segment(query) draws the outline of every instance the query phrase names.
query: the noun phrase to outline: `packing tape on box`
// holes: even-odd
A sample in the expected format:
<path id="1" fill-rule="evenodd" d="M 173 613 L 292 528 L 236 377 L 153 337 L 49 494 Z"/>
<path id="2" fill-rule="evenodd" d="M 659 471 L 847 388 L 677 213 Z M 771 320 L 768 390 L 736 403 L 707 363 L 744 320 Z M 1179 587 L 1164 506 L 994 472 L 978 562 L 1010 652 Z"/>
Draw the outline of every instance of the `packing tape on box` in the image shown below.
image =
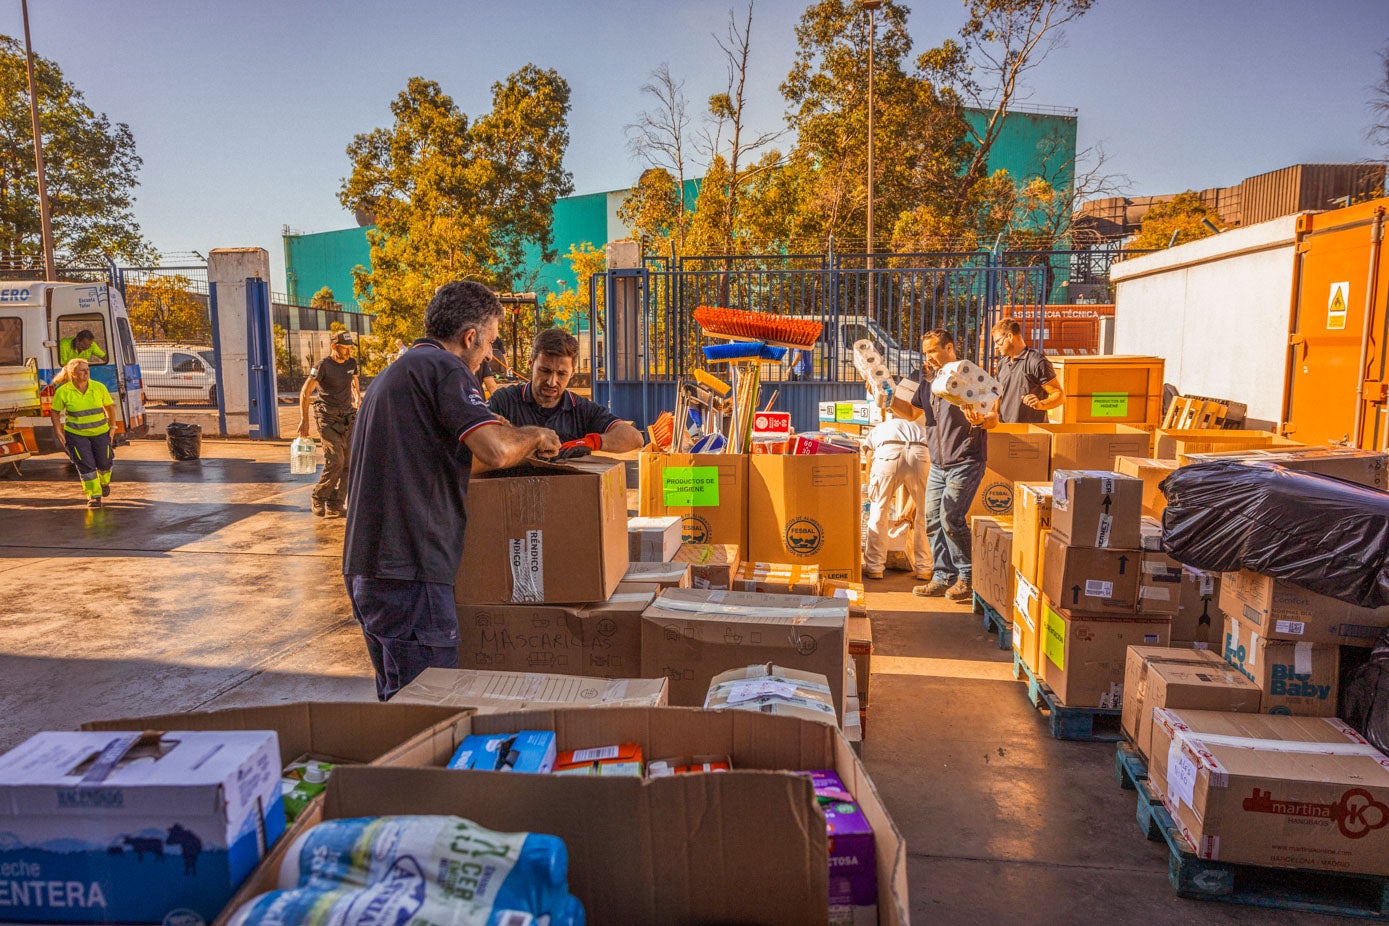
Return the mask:
<path id="1" fill-rule="evenodd" d="M 546 513 L 546 495 L 543 477 L 507 479 L 503 482 L 506 499 L 506 520 L 504 536 L 508 545 L 507 558 L 512 574 L 512 602 L 539 603 L 544 601 L 543 545 L 542 531 L 529 526 L 543 523 Z"/>
<path id="2" fill-rule="evenodd" d="M 753 606 L 724 603 L 723 591 L 712 591 L 706 601 L 687 601 L 663 597 L 656 600 L 656 605 L 667 610 L 703 615 L 715 615 L 738 618 L 769 619 L 769 622 L 782 623 L 798 622 L 817 617 L 834 617 L 844 614 L 844 606 L 813 606 L 803 604 L 795 608 L 760 605 Z M 818 600 L 813 598 L 803 598 L 801 602 Z"/>
<path id="3" fill-rule="evenodd" d="M 1230 734 L 1212 734 L 1183 730 L 1177 732 L 1177 740 L 1188 743 L 1198 756 L 1209 755 L 1209 746 L 1225 746 L 1288 754 L 1324 755 L 1333 756 L 1362 756 L 1377 759 L 1389 760 L 1372 745 L 1358 742 L 1336 743 L 1295 741 L 1246 737 Z"/>
<path id="4" fill-rule="evenodd" d="M 655 595 L 649 593 L 623 593 L 615 594 L 602 604 L 616 604 L 627 603 L 648 602 L 652 600 Z M 602 605 L 594 605 L 591 607 L 598 607 Z"/>
<path id="5" fill-rule="evenodd" d="M 1182 569 L 1180 565 L 1174 566 L 1159 561 L 1155 561 L 1145 557 L 1141 565 L 1142 572 L 1147 575 L 1158 577 L 1156 581 L 1176 582 L 1180 581 Z"/>
<path id="6" fill-rule="evenodd" d="M 1294 670 L 1297 675 L 1309 675 L 1313 672 L 1312 657 L 1312 644 L 1307 642 L 1297 642 L 1294 646 Z"/>
<path id="7" fill-rule="evenodd" d="M 1149 586 L 1140 586 L 1138 597 L 1144 600 L 1167 601 L 1171 600 L 1170 590 L 1166 588 L 1153 587 Z"/>

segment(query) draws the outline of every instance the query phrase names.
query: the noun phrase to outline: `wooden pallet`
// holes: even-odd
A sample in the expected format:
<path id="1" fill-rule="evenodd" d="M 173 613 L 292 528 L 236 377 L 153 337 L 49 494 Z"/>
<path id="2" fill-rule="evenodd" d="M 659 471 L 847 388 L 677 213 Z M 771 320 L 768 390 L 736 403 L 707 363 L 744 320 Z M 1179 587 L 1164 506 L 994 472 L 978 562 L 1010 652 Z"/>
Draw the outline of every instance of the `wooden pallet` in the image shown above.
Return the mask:
<path id="1" fill-rule="evenodd" d="M 1034 707 L 1047 712 L 1050 732 L 1054 739 L 1077 741 L 1114 742 L 1124 739 L 1120 727 L 1121 709 L 1069 707 L 1060 703 L 1052 689 L 1031 670 L 1015 651 L 1013 666 L 1013 678 L 1027 681 L 1027 697 Z"/>
<path id="2" fill-rule="evenodd" d="M 1177 396 L 1172 401 L 1168 408 L 1161 427 L 1165 430 L 1218 429 L 1223 427 L 1226 415 L 1229 410 L 1228 405 L 1202 398 L 1195 397 Z"/>
<path id="3" fill-rule="evenodd" d="M 1137 781 L 1148 779 L 1147 764 L 1136 749 L 1127 742 L 1119 742 L 1116 749 L 1115 771 L 1117 784 L 1124 790 L 1135 790 Z"/>
<path id="4" fill-rule="evenodd" d="M 1169 851 L 1169 881 L 1181 897 L 1293 911 L 1327 914 L 1389 921 L 1389 878 L 1370 875 L 1351 875 L 1299 869 L 1270 868 L 1201 859 L 1192 852 L 1170 814 L 1153 792 L 1147 778 L 1134 780 L 1138 798 L 1137 815 L 1141 831 L 1151 840 L 1165 842 Z"/>
<path id="5" fill-rule="evenodd" d="M 983 615 L 983 625 L 986 632 L 997 632 L 997 645 L 1000 650 L 1009 650 L 1012 646 L 1012 628 L 1011 621 L 1003 617 L 1000 613 L 981 598 L 976 591 L 973 595 L 973 612 L 977 615 Z"/>

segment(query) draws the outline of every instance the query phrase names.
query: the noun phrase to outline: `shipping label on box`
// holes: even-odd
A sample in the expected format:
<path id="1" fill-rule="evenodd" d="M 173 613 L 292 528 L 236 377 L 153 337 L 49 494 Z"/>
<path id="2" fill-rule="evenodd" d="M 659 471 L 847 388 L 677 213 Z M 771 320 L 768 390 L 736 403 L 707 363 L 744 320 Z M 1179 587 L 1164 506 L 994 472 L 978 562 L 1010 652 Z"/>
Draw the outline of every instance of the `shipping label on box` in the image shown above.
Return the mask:
<path id="1" fill-rule="evenodd" d="M 680 516 L 682 525 L 682 543 L 746 545 L 749 464 L 747 455 L 715 454 L 677 454 L 654 452 L 647 448 L 639 456 L 639 515 L 652 517 L 670 515 Z"/>
<path id="2" fill-rule="evenodd" d="M 606 600 L 615 590 L 629 566 L 624 462 L 595 459 L 558 463 L 533 462 L 505 470 L 480 473 L 471 479 L 466 501 L 468 528 L 455 588 L 455 599 L 461 604 L 558 603 Z"/>
<path id="3" fill-rule="evenodd" d="M 841 715 L 845 704 L 845 666 L 848 659 L 847 604 L 834 598 L 678 589 L 664 591 L 643 614 L 641 636 L 642 676 L 669 678 L 672 705 L 702 707 L 711 679 L 722 672 L 755 664 L 773 663 L 802 671 L 819 673 L 828 679 Z"/>
<path id="4" fill-rule="evenodd" d="M 1224 574 L 1220 587 L 1220 607 L 1226 614 L 1239 616 L 1242 621 L 1268 639 L 1372 647 L 1389 624 L 1389 608 L 1372 609 L 1360 608 L 1308 590 L 1289 582 L 1243 570 L 1237 573 Z"/>
<path id="5" fill-rule="evenodd" d="M 1050 475 L 1050 436 L 1031 431 L 1027 425 L 1001 424 L 986 432 L 987 446 L 987 467 L 968 514 L 1009 517 L 1013 515 L 1016 483 L 1044 482 Z"/>
<path id="6" fill-rule="evenodd" d="M 1140 549 L 1142 483 L 1136 479 L 1111 472 L 1057 470 L 1053 477 L 1052 527 L 1054 534 L 1073 546 L 1103 548 Z"/>
<path id="7" fill-rule="evenodd" d="M 1041 577 L 1039 566 L 1042 552 L 1043 534 L 1051 529 L 1052 505 L 1052 486 L 1050 482 L 1042 483 L 1019 483 L 1015 486 L 1014 531 L 1011 558 L 1011 564 L 1019 574 L 1033 584 L 1038 584 Z"/>
<path id="8" fill-rule="evenodd" d="M 1040 658 L 1043 623 L 1042 597 L 1039 589 L 1015 571 L 1016 588 L 1012 610 L 1015 639 L 1014 644 L 1025 664 L 1036 672 L 1040 672 L 1041 665 Z"/>
<path id="9" fill-rule="evenodd" d="M 1140 554 L 1141 574 L 1138 592 L 1138 609 L 1141 613 L 1166 615 L 1175 617 L 1180 612 L 1182 589 L 1183 565 L 1164 553 L 1145 551 Z"/>
<path id="10" fill-rule="evenodd" d="M 1224 631 L 1224 658 L 1262 691 L 1261 709 L 1263 713 L 1330 717 L 1336 714 L 1339 673 L 1339 648 L 1334 645 L 1269 640 L 1234 616 L 1227 616 Z"/>
<path id="11" fill-rule="evenodd" d="M 1193 710 L 1158 710 L 1154 716 L 1150 779 L 1191 849 L 1202 858 L 1250 865 L 1384 876 L 1389 873 L 1389 761 L 1346 724 L 1334 718 L 1255 715 Z"/>
<path id="12" fill-rule="evenodd" d="M 492 713 L 577 707 L 652 707 L 668 704 L 667 680 L 642 678 L 608 679 L 571 675 L 439 668 L 430 666 L 397 694 L 391 702 L 475 708 L 480 713 Z"/>
<path id="13" fill-rule="evenodd" d="M 746 560 L 819 566 L 820 577 L 861 581 L 861 544 L 862 486 L 858 454 L 834 455 L 757 455 L 750 459 L 751 477 L 748 506 L 748 542 L 744 556 Z"/>
<path id="14" fill-rule="evenodd" d="M 1106 549 L 1070 546 L 1053 532 L 1047 537 L 1044 548 L 1041 589 L 1054 602 L 1063 607 L 1085 612 L 1133 615 L 1136 611 L 1141 559 L 1141 552 L 1136 550 Z"/>
<path id="15" fill-rule="evenodd" d="M 1044 624 L 1043 651 L 1046 680 L 1063 705 L 1121 710 L 1128 646 L 1163 646 L 1169 641 L 1170 621 L 1151 618 L 1111 618 L 1104 615 L 1086 615 L 1060 608 L 1044 596 L 1043 601 Z"/>
<path id="16" fill-rule="evenodd" d="M 740 547 L 736 544 L 698 544 L 684 543 L 676 553 L 675 562 L 689 564 L 690 576 L 689 587 L 701 589 L 729 589 L 739 562 Z"/>
<path id="17" fill-rule="evenodd" d="M 172 731 L 164 733 L 60 732 L 37 734 L 0 758 L 0 917 L 8 921 L 79 923 L 211 922 L 286 827 L 281 785 L 281 758 L 276 734 L 268 731 Z"/>

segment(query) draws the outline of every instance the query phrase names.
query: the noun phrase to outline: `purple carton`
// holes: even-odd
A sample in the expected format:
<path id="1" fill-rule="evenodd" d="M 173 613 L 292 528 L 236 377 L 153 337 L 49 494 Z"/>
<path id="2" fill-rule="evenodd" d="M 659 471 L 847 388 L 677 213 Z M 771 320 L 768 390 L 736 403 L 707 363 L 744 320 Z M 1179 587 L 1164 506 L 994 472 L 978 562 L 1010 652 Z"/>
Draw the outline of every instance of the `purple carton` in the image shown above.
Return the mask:
<path id="1" fill-rule="evenodd" d="M 829 840 L 829 906 L 831 926 L 874 926 L 877 922 L 877 897 L 876 866 L 873 833 L 870 825 L 837 774 L 831 770 L 804 772 L 812 779 L 817 797 L 825 815 Z"/>

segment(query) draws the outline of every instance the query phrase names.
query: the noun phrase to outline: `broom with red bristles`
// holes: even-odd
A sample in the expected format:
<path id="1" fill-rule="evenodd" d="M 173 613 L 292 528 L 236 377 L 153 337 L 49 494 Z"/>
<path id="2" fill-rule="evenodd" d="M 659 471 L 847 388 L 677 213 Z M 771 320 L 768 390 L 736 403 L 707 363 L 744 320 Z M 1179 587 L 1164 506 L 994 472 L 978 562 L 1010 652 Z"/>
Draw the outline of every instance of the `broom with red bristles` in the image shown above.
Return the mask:
<path id="1" fill-rule="evenodd" d="M 812 347 L 823 329 L 823 324 L 817 321 L 779 316 L 773 314 L 720 307 L 702 306 L 694 309 L 693 318 L 707 335 L 744 340 L 760 341 L 775 345 L 807 350 Z"/>

